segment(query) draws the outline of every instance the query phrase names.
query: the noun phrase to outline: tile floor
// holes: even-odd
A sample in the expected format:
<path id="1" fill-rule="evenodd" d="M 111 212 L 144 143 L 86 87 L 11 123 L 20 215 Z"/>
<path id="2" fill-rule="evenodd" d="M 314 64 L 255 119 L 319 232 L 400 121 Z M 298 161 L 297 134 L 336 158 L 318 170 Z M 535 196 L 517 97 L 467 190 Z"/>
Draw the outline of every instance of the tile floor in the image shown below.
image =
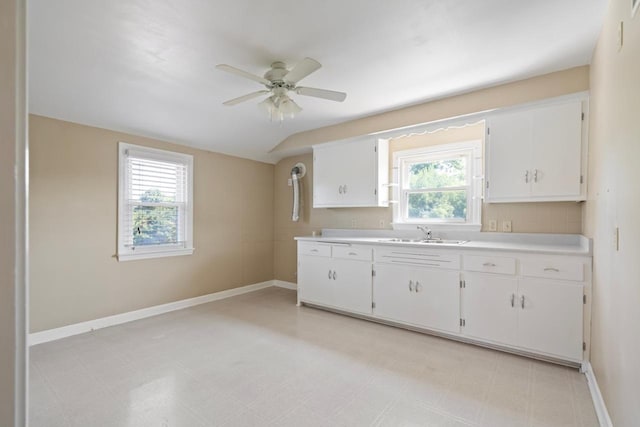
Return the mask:
<path id="1" fill-rule="evenodd" d="M 277 288 L 268 289 L 32 347 L 31 352 L 30 411 L 31 427 L 80 426 L 84 427 L 119 426 L 345 426 L 598 426 L 585 377 L 572 369 L 308 308 L 295 306 L 295 292 Z"/>

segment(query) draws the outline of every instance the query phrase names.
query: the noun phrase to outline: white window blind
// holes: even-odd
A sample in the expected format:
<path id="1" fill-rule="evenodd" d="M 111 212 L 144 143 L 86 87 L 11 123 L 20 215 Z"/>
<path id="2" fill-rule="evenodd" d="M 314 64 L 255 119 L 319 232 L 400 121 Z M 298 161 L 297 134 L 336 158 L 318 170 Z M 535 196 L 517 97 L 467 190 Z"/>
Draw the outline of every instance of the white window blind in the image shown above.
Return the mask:
<path id="1" fill-rule="evenodd" d="M 192 253 L 192 169 L 193 161 L 192 156 L 128 144 L 120 143 L 120 164 L 118 250 L 119 259 L 130 259 L 177 255 Z"/>

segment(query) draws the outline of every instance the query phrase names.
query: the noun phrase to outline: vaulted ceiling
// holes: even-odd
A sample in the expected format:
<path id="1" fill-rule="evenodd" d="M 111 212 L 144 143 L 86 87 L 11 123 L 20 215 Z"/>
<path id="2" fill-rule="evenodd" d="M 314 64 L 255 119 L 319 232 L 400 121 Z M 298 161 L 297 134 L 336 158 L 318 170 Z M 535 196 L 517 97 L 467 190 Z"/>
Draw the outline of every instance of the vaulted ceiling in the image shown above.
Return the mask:
<path id="1" fill-rule="evenodd" d="M 57 0 L 30 0 L 28 14 L 29 108 L 31 113 L 160 139 L 271 163 L 278 158 L 267 151 L 291 134 L 471 90 L 590 63 L 608 0 L 548 0 L 526 1 L 502 0 L 371 0 L 274 0 L 267 2 L 244 0 Z M 344 103 L 292 95 L 303 110 L 296 118 L 274 123 L 257 107 L 260 97 L 229 108 L 221 102 L 263 88 L 259 83 L 216 70 L 215 66 L 223 62 L 262 76 L 273 61 L 284 61 L 291 66 L 306 56 L 319 60 L 323 67 L 302 81 L 301 85 L 348 92 Z"/>

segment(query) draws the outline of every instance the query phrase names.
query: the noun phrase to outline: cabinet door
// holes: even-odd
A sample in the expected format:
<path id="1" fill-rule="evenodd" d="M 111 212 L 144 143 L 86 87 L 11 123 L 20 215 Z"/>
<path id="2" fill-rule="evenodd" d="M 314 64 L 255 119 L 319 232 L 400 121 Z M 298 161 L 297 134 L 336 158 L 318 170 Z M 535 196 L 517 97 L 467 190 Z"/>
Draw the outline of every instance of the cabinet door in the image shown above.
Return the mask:
<path id="1" fill-rule="evenodd" d="M 458 271 L 432 269 L 412 268 L 405 266 L 377 265 L 374 283 L 374 296 L 375 306 L 374 313 L 381 317 L 422 327 L 450 332 L 459 332 L 460 308 L 459 275 Z"/>
<path id="2" fill-rule="evenodd" d="M 410 312 L 412 316 L 411 322 L 429 328 L 456 333 L 460 332 L 460 273 L 456 271 L 421 268 L 411 270 L 411 276 L 414 281 L 414 292 Z"/>
<path id="3" fill-rule="evenodd" d="M 581 188 L 580 180 L 581 168 L 582 102 L 576 101 L 571 103 L 540 108 L 533 111 L 533 138 L 532 179 L 532 196 L 554 197 L 569 196 L 579 196 Z"/>
<path id="4" fill-rule="evenodd" d="M 333 272 L 335 270 L 334 297 L 335 306 L 342 309 L 364 314 L 371 314 L 372 310 L 372 265 L 370 262 L 346 260 L 342 259 L 332 259 Z"/>
<path id="5" fill-rule="evenodd" d="M 375 303 L 374 314 L 382 318 L 408 323 L 416 316 L 409 312 L 413 309 L 412 305 L 414 294 L 410 289 L 409 268 L 406 266 L 380 264 L 376 266 L 376 271 L 373 283 L 373 300 Z M 413 287 L 413 280 L 410 285 Z"/>
<path id="6" fill-rule="evenodd" d="M 334 294 L 335 282 L 332 278 L 332 274 L 330 258 L 314 256 L 299 255 L 298 278 L 298 290 L 300 293 L 300 300 L 327 305 L 334 305 Z"/>
<path id="7" fill-rule="evenodd" d="M 517 291 L 518 281 L 515 277 L 473 273 L 464 273 L 465 286 L 463 293 L 463 317 L 465 321 L 464 334 L 476 338 L 511 345 L 517 345 Z"/>
<path id="8" fill-rule="evenodd" d="M 487 199 L 491 201 L 503 199 L 529 197 L 531 186 L 530 168 L 532 152 L 533 125 L 531 112 L 519 112 L 499 115 L 491 118 L 488 122 L 489 129 L 487 155 L 487 174 L 488 178 Z"/>
<path id="9" fill-rule="evenodd" d="M 372 138 L 364 140 L 351 141 L 327 146 L 314 148 L 314 175 L 313 180 L 314 184 L 313 195 L 314 207 L 349 206 L 377 206 L 377 196 L 375 192 L 378 182 L 378 164 L 376 148 L 376 140 Z"/>
<path id="10" fill-rule="evenodd" d="M 583 314 L 583 288 L 581 284 L 540 279 L 521 279 L 519 284 L 518 337 L 520 346 L 531 350 L 544 352 L 553 355 L 578 361 L 582 360 Z"/>
<path id="11" fill-rule="evenodd" d="M 313 200 L 314 206 L 334 206 L 338 205 L 344 201 L 341 188 L 344 183 L 345 178 L 341 171 L 344 171 L 348 165 L 348 159 L 341 156 L 335 146 L 314 148 L 313 187 Z"/>

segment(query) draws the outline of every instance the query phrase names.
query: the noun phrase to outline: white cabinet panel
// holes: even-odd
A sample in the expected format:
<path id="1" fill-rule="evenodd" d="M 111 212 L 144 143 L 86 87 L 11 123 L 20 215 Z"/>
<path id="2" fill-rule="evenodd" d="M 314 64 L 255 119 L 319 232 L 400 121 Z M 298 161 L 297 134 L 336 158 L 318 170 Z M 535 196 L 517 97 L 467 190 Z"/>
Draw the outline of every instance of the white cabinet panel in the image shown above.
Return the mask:
<path id="1" fill-rule="evenodd" d="M 298 276 L 300 298 L 303 300 L 316 303 L 330 305 L 334 305 L 334 292 L 335 282 L 332 278 L 331 263 L 331 259 L 327 257 L 299 255 Z"/>
<path id="2" fill-rule="evenodd" d="M 517 292 L 518 278 L 474 273 L 464 273 L 465 286 L 463 293 L 463 317 L 465 321 L 464 334 L 472 337 L 509 345 L 517 345 Z"/>
<path id="3" fill-rule="evenodd" d="M 332 263 L 333 269 L 335 273 L 334 284 L 334 305 L 335 307 L 363 314 L 371 314 L 372 310 L 372 285 L 371 281 L 372 271 L 372 265 L 370 262 L 354 261 L 343 259 L 334 259 Z"/>
<path id="4" fill-rule="evenodd" d="M 456 333 L 460 331 L 460 272 L 436 269 L 417 268 L 412 270 L 411 274 L 415 281 L 415 289 L 411 312 L 414 316 L 413 323 L 444 331 Z"/>
<path id="5" fill-rule="evenodd" d="M 520 307 L 518 320 L 519 340 L 519 346 L 535 351 L 540 351 L 561 357 L 576 360 L 582 360 L 583 312 L 583 286 L 576 284 L 540 279 L 521 279 L 519 285 L 519 301 Z"/>
<path id="6" fill-rule="evenodd" d="M 392 265 L 377 265 L 374 284 L 375 315 L 385 318 L 428 328 L 451 332 L 459 332 L 460 311 L 459 272 L 433 269 L 414 268 Z"/>
<path id="7" fill-rule="evenodd" d="M 343 142 L 314 146 L 313 193 L 313 207 L 388 206 L 388 171 L 388 140 L 367 137 Z"/>
<path id="8" fill-rule="evenodd" d="M 580 180 L 581 170 L 581 141 L 582 125 L 581 121 L 582 107 L 580 102 L 557 105 L 539 109 L 533 110 L 533 140 L 534 146 L 531 164 L 533 180 L 531 190 L 533 196 L 548 197 L 572 195 L 580 195 L 581 184 Z"/>
<path id="9" fill-rule="evenodd" d="M 519 112 L 501 115 L 490 120 L 490 132 L 487 152 L 489 161 L 486 168 L 489 185 L 487 193 L 492 198 L 517 198 L 530 193 L 529 167 L 533 149 L 532 118 L 530 114 Z"/>
<path id="10" fill-rule="evenodd" d="M 489 202 L 584 200 L 586 199 L 583 172 L 583 137 L 582 100 L 573 101 L 505 113 L 496 114 L 487 120 L 488 131 L 487 142 L 487 163 L 486 168 L 487 182 L 486 197 Z"/>

